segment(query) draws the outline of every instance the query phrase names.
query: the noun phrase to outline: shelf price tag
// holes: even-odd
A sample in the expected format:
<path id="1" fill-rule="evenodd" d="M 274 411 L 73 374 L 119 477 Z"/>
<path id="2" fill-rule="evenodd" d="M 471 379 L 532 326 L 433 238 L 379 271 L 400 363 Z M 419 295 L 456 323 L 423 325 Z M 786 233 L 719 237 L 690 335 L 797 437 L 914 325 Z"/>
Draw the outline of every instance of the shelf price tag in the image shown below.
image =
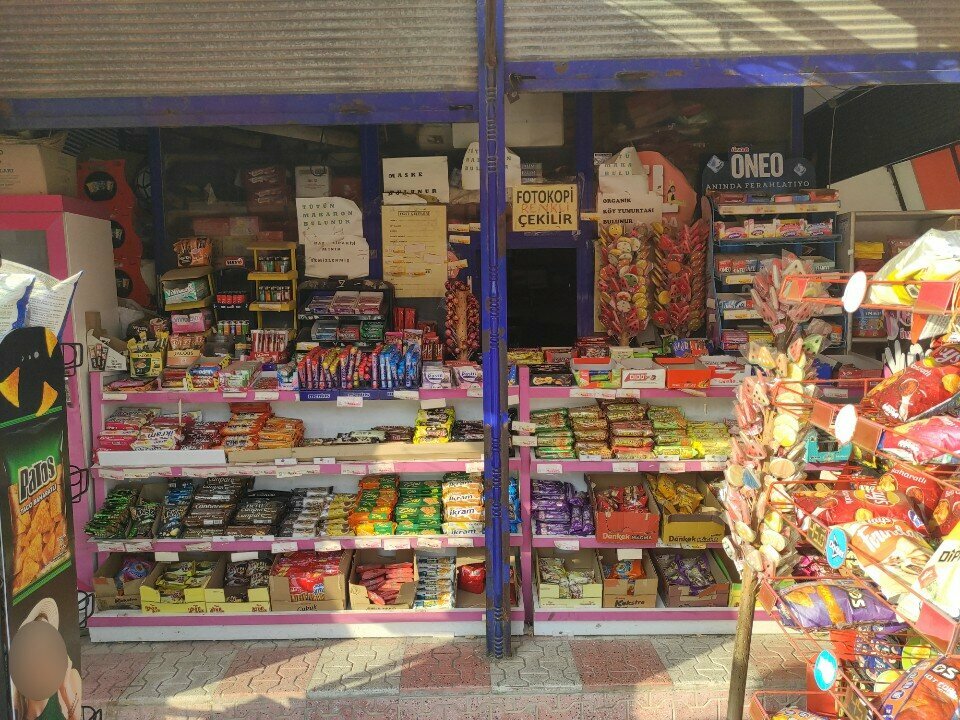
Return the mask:
<path id="1" fill-rule="evenodd" d="M 237 399 L 245 399 L 247 396 L 247 391 L 223 391 L 221 394 L 224 399 L 232 400 Z"/>
<path id="2" fill-rule="evenodd" d="M 318 540 L 314 542 L 314 550 L 317 552 L 333 552 L 342 550 L 342 543 L 338 540 Z"/>
<path id="3" fill-rule="evenodd" d="M 467 388 L 467 397 L 472 398 L 483 398 L 483 390 L 482 386 L 472 386 Z"/>
<path id="4" fill-rule="evenodd" d="M 555 475 L 563 473 L 563 467 L 561 463 L 540 463 L 535 466 L 537 473 L 547 475 Z"/>
<path id="5" fill-rule="evenodd" d="M 446 398 L 432 398 L 430 399 L 421 399 L 420 402 L 421 409 L 427 410 L 430 409 L 438 409 L 446 407 Z"/>
<path id="6" fill-rule="evenodd" d="M 431 537 L 419 537 L 416 541 L 417 548 L 428 549 L 438 549 L 442 547 L 442 542 L 439 538 Z"/>
<path id="7" fill-rule="evenodd" d="M 119 468 L 101 468 L 97 471 L 101 478 L 106 479 L 123 479 L 124 475 L 123 469 Z"/>
<path id="8" fill-rule="evenodd" d="M 271 553 L 276 554 L 280 554 L 290 552 L 294 552 L 298 550 L 298 543 L 295 541 L 278 541 L 271 544 Z"/>
<path id="9" fill-rule="evenodd" d="M 354 546 L 358 549 L 372 549 L 381 547 L 381 539 L 377 537 L 357 537 L 354 541 Z"/>
<path id="10" fill-rule="evenodd" d="M 127 393 L 103 392 L 101 396 L 103 400 L 116 401 L 122 401 L 127 399 Z"/>
<path id="11" fill-rule="evenodd" d="M 643 390 L 639 389 L 619 389 L 615 391 L 616 398 L 626 398 L 641 399 L 643 396 Z"/>
<path id="12" fill-rule="evenodd" d="M 538 440 L 536 436 L 522 435 L 512 435 L 512 442 L 515 447 L 536 447 L 538 444 Z"/>
<path id="13" fill-rule="evenodd" d="M 273 401 L 278 400 L 280 396 L 279 391 L 254 391 L 254 399 L 257 401 Z"/>
<path id="14" fill-rule="evenodd" d="M 313 458 L 313 465 L 331 465 L 336 463 L 336 459 L 331 457 L 317 457 Z"/>
<path id="15" fill-rule="evenodd" d="M 338 408 L 362 408 L 364 403 L 363 397 L 354 395 L 341 395 L 337 397 L 336 404 Z"/>
<path id="16" fill-rule="evenodd" d="M 341 466 L 341 474 L 346 475 L 367 475 L 367 464 L 348 463 L 343 463 Z"/>
<path id="17" fill-rule="evenodd" d="M 376 462 L 368 464 L 368 472 L 373 474 L 394 473 L 395 471 L 395 464 L 392 462 Z"/>
<path id="18" fill-rule="evenodd" d="M 133 540 L 123 543 L 124 551 L 129 552 L 141 552 L 152 550 L 153 544 L 151 540 Z"/>
<path id="19" fill-rule="evenodd" d="M 447 543 L 449 547 L 474 547 L 474 540 L 472 537 L 458 536 L 452 536 L 447 539 Z"/>
<path id="20" fill-rule="evenodd" d="M 230 554 L 231 562 L 237 562 L 258 559 L 259 553 L 256 551 L 246 551 L 242 552 L 234 552 Z"/>
<path id="21" fill-rule="evenodd" d="M 382 543 L 383 550 L 408 550 L 411 546 L 410 538 L 400 537 L 384 537 Z"/>
<path id="22" fill-rule="evenodd" d="M 481 459 L 480 461 L 473 461 L 465 463 L 465 472 L 470 473 L 482 473 L 484 470 L 484 463 Z"/>
<path id="23" fill-rule="evenodd" d="M 97 544 L 99 550 L 103 552 L 124 552 L 126 549 L 124 542 L 112 541 L 99 541 Z"/>
<path id="24" fill-rule="evenodd" d="M 665 473 L 678 473 L 685 472 L 686 468 L 686 464 L 681 461 L 665 461 L 660 463 L 660 472 Z"/>
<path id="25" fill-rule="evenodd" d="M 298 462 L 297 458 L 289 457 L 284 458 L 274 458 L 274 464 L 278 466 L 295 466 Z"/>
<path id="26" fill-rule="evenodd" d="M 171 467 L 149 467 L 145 468 L 127 468 L 123 470 L 124 477 L 130 479 L 145 479 L 157 476 L 169 476 L 171 473 Z"/>
<path id="27" fill-rule="evenodd" d="M 295 467 L 281 468 L 277 468 L 275 475 L 278 479 L 300 477 L 310 474 L 309 468 L 294 466 Z"/>
<path id="28" fill-rule="evenodd" d="M 622 473 L 635 473 L 639 471 L 639 462 L 613 462 L 611 468 L 613 472 Z"/>
<path id="29" fill-rule="evenodd" d="M 578 551 L 580 548 L 580 544 L 579 540 L 572 540 L 567 539 L 563 540 L 554 540 L 554 546 L 557 550 L 568 551 Z"/>
<path id="30" fill-rule="evenodd" d="M 204 552 L 212 550 L 212 542 L 208 541 L 201 541 L 197 542 L 189 543 L 185 545 L 185 550 L 193 552 L 195 551 Z"/>
<path id="31" fill-rule="evenodd" d="M 162 551 L 158 551 L 154 553 L 155 560 L 158 562 L 178 562 L 180 558 L 179 552 Z"/>
<path id="32" fill-rule="evenodd" d="M 393 395 L 394 399 L 411 400 L 415 400 L 419 399 L 419 391 L 413 390 L 394 390 Z"/>
<path id="33" fill-rule="evenodd" d="M 578 458 L 580 461 L 587 462 L 600 462 L 604 459 L 600 455 L 586 454 L 580 454 Z"/>
<path id="34" fill-rule="evenodd" d="M 707 544 L 703 542 L 698 542 L 687 541 L 678 543 L 680 548 L 686 550 L 704 550 L 707 548 Z"/>
<path id="35" fill-rule="evenodd" d="M 534 433 L 538 427 L 536 423 L 517 421 L 513 421 L 511 424 L 511 428 L 514 432 L 524 434 Z"/>
<path id="36" fill-rule="evenodd" d="M 725 466 L 725 462 L 715 461 L 703 461 L 699 464 L 702 471 L 722 471 Z"/>

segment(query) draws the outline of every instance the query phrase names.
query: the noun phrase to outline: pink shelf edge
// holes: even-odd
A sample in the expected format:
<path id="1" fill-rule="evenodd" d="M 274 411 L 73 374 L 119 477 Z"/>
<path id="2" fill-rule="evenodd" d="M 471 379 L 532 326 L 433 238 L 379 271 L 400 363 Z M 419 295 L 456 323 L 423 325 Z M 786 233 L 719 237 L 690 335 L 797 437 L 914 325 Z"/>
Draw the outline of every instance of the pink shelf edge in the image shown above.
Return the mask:
<path id="1" fill-rule="evenodd" d="M 539 621 L 566 622 L 588 621 L 592 622 L 685 621 L 736 621 L 739 613 L 739 608 L 646 608 L 624 609 L 552 609 L 539 607 L 534 610 L 534 623 Z M 758 611 L 755 616 L 756 621 L 764 621 L 769 619 L 767 613 Z"/>
<path id="2" fill-rule="evenodd" d="M 483 622 L 485 608 L 463 608 L 443 611 L 415 611 L 411 610 L 377 611 L 281 612 L 224 614 L 211 615 L 206 613 L 157 615 L 133 614 L 120 616 L 95 614 L 88 619 L 88 627 L 101 627 L 228 626 L 296 625 L 303 624 L 349 624 L 447 622 Z M 524 611 L 520 608 L 512 608 L 511 620 L 522 621 Z"/>
<path id="3" fill-rule="evenodd" d="M 614 394 L 618 391 L 634 393 L 639 393 L 641 398 L 661 399 L 674 398 L 705 398 L 709 399 L 718 398 L 733 398 L 735 393 L 735 386 L 728 387 L 715 387 L 704 390 L 694 390 L 686 391 L 682 389 L 660 388 L 638 388 L 634 389 L 626 388 L 613 389 Z M 560 398 L 591 399 L 592 396 L 573 396 L 570 392 L 581 389 L 574 387 L 531 387 L 528 392 L 530 399 L 555 399 Z"/>
<path id="4" fill-rule="evenodd" d="M 312 549 L 315 542 L 329 540 L 339 541 L 345 549 L 355 549 L 356 539 L 343 537 L 329 538 L 317 537 L 319 538 L 281 538 L 274 540 L 265 540 L 245 539 L 230 541 L 211 541 L 211 552 L 271 551 L 273 543 L 296 542 L 299 549 Z M 136 550 L 116 550 L 100 549 L 98 541 L 88 540 L 86 544 L 92 551 L 101 553 L 120 552 L 191 552 L 187 549 L 188 545 L 205 542 L 202 538 L 179 541 L 152 541 L 150 549 Z M 458 536 L 435 536 L 391 535 L 380 538 L 406 539 L 414 541 L 422 537 L 430 539 L 439 539 L 444 547 L 467 547 L 449 544 L 449 538 Z M 471 538 L 474 547 L 483 547 L 486 539 L 482 536 L 459 536 Z M 519 547 L 522 541 L 521 534 L 510 534 L 510 547 Z M 121 540 L 109 541 L 100 541 L 104 544 L 115 542 L 120 543 L 125 542 Z M 132 545 L 138 542 L 135 538 L 127 541 Z"/>
<path id="5" fill-rule="evenodd" d="M 532 539 L 532 546 L 536 548 L 545 548 L 554 547 L 555 541 L 578 541 L 581 548 L 598 549 L 662 549 L 667 550 L 673 546 L 661 546 L 654 542 L 641 542 L 627 541 L 605 542 L 600 541 L 594 536 L 540 536 L 534 535 Z M 706 543 L 707 548 L 716 549 L 722 547 L 722 543 Z"/>

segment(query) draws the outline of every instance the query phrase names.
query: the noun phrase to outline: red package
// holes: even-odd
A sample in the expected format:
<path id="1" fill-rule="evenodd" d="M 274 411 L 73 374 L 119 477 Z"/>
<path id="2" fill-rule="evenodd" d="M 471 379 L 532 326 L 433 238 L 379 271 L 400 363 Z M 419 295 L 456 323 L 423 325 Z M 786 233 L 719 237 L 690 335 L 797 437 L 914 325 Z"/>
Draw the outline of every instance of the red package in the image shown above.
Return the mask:
<path id="1" fill-rule="evenodd" d="M 897 720 L 954 720 L 958 717 L 957 710 L 960 705 L 960 657 L 941 656 L 923 661 L 915 665 L 885 690 L 879 701 L 884 710 L 884 717 L 897 718 Z"/>
<path id="2" fill-rule="evenodd" d="M 864 522 L 876 518 L 887 518 L 901 521 L 925 535 L 927 530 L 923 522 L 914 510 L 911 500 L 901 492 L 885 492 L 878 489 L 857 489 L 855 490 L 838 490 L 827 492 L 795 493 L 794 500 L 801 520 L 811 518 L 828 527 L 856 521 Z"/>
<path id="3" fill-rule="evenodd" d="M 905 369 L 885 379 L 867 393 L 863 402 L 864 407 L 869 406 L 879 417 L 901 422 L 912 420 L 933 409 L 938 408 L 948 400 L 957 399 L 960 388 L 960 345 L 942 345 L 930 355 L 912 364 Z"/>
<path id="4" fill-rule="evenodd" d="M 485 590 L 485 582 L 486 572 L 484 563 L 475 563 L 460 566 L 458 570 L 458 587 L 467 592 L 475 594 L 482 594 Z"/>
<path id="5" fill-rule="evenodd" d="M 915 464 L 933 463 L 938 464 L 955 464 L 960 453 L 960 420 L 951 416 L 934 416 L 928 418 L 920 419 L 898 426 L 892 431 L 885 432 L 881 442 L 881 449 L 896 457 Z"/>
<path id="6" fill-rule="evenodd" d="M 928 517 L 935 509 L 942 493 L 942 486 L 930 477 L 916 471 L 911 468 L 897 465 L 892 468 L 876 481 L 877 489 L 885 491 L 898 491 L 904 494 L 914 502 L 918 508 L 924 508 Z"/>
<path id="7" fill-rule="evenodd" d="M 947 536 L 960 522 L 960 488 L 952 487 L 948 487 L 943 492 L 933 512 L 933 520 L 939 530 L 940 536 Z"/>

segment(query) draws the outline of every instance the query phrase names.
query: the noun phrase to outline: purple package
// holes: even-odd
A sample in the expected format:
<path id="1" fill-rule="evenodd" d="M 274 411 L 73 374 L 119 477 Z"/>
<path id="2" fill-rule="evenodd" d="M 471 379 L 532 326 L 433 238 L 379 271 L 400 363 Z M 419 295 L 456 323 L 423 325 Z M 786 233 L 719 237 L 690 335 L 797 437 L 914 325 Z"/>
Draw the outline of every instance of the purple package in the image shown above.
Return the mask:
<path id="1" fill-rule="evenodd" d="M 872 624 L 890 624 L 898 622 L 894 611 L 868 590 L 848 581 L 836 580 L 822 580 L 798 584 L 782 592 L 779 610 L 786 625 L 794 626 L 798 623 L 801 628 L 814 629 Z"/>
<path id="2" fill-rule="evenodd" d="M 542 522 L 558 522 L 569 523 L 571 518 L 570 508 L 564 508 L 562 509 L 543 509 L 534 511 L 534 516 Z"/>
<path id="3" fill-rule="evenodd" d="M 574 535 L 579 535 L 583 534 L 583 513 L 581 508 L 573 507 L 571 514 L 571 519 L 569 529 L 569 534 Z"/>
<path id="4" fill-rule="evenodd" d="M 550 498 L 535 498 L 531 500 L 531 510 L 564 510 L 568 508 L 568 505 L 566 501 L 562 499 Z"/>
<path id="5" fill-rule="evenodd" d="M 590 507 L 585 507 L 583 510 L 583 535 L 587 536 L 596 534 L 594 517 Z"/>
<path id="6" fill-rule="evenodd" d="M 542 522 L 535 518 L 534 519 L 534 532 L 538 535 L 564 535 L 569 534 L 569 523 L 562 523 Z"/>

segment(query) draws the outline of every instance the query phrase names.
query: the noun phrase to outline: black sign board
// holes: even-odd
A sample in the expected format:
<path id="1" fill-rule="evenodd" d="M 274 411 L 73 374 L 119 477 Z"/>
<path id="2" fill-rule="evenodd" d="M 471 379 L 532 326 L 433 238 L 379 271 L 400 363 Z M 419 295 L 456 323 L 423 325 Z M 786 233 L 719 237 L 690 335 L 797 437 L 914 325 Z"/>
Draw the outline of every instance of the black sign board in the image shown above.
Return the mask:
<path id="1" fill-rule="evenodd" d="M 702 174 L 703 191 L 759 193 L 780 193 L 813 189 L 817 187 L 815 169 L 809 161 L 803 158 L 788 158 L 783 152 L 755 150 L 748 146 L 732 146 L 726 155 L 713 155 L 708 160 Z"/>

